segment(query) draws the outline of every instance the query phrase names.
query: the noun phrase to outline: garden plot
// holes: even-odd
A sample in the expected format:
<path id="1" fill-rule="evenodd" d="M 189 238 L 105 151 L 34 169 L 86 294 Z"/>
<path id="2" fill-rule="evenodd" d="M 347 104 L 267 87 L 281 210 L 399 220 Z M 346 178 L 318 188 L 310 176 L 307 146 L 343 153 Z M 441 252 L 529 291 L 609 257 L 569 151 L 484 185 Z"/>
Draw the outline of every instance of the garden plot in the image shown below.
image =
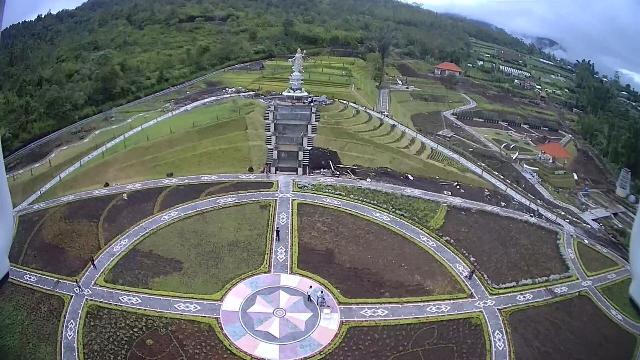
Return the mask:
<path id="1" fill-rule="evenodd" d="M 107 244 L 116 237 L 132 226 L 154 214 L 155 205 L 159 195 L 164 191 L 164 188 L 153 188 L 144 190 L 127 193 L 117 197 L 110 205 L 103 215 L 101 222 L 101 226 L 102 242 L 103 246 Z"/>
<path id="2" fill-rule="evenodd" d="M 627 278 L 598 289 L 617 309 L 635 322 L 640 322 L 640 312 L 629 296 L 629 290 L 631 283 L 631 278 Z"/>
<path id="3" fill-rule="evenodd" d="M 581 263 L 586 273 L 591 275 L 600 273 L 608 270 L 612 270 L 620 266 L 614 261 L 614 260 L 585 244 L 581 242 L 576 242 L 576 249 Z"/>
<path id="4" fill-rule="evenodd" d="M 367 326 L 349 326 L 343 339 L 324 359 L 352 359 L 356 353 L 358 359 L 394 359 L 399 360 L 422 359 L 448 359 L 452 360 L 475 359 L 486 359 L 487 355 L 483 325 L 479 318 L 465 318 L 459 319 L 436 321 L 423 321 L 411 323 Z"/>
<path id="5" fill-rule="evenodd" d="M 3 359 L 49 360 L 58 358 L 59 331 L 65 304 L 63 297 L 43 292 L 9 282 L 0 287 L 0 327 L 2 335 L 0 339 L 0 354 Z"/>
<path id="6" fill-rule="evenodd" d="M 275 183 L 271 182 L 220 182 L 218 183 L 213 183 L 190 185 L 181 185 L 169 188 L 163 193 L 156 206 L 156 211 L 163 211 L 175 206 L 204 197 L 210 196 L 214 196 L 231 193 L 247 191 L 262 191 L 272 189 Z"/>
<path id="7" fill-rule="evenodd" d="M 176 293 L 219 296 L 224 287 L 240 276 L 266 270 L 267 262 L 267 245 L 269 240 L 272 206 L 272 202 L 258 202 L 248 204 L 233 206 L 197 214 L 170 224 L 150 234 L 119 259 L 106 275 L 104 280 L 108 283 L 121 286 Z"/>
<path id="8" fill-rule="evenodd" d="M 354 299 L 377 298 L 393 298 L 453 295 L 458 296 L 465 292 L 461 284 L 447 268 L 424 248 L 395 232 L 379 224 L 337 209 L 297 202 L 297 233 L 298 243 L 297 266 L 300 270 L 318 275 L 336 287 L 343 297 Z"/>
<path id="9" fill-rule="evenodd" d="M 633 334 L 627 332 L 612 320 L 587 296 L 579 295 L 566 300 L 562 300 L 543 305 L 530 307 L 515 311 L 507 311 L 510 328 L 511 342 L 515 358 L 520 360 L 535 359 L 557 360 L 570 358 L 575 359 L 631 359 L 635 350 L 637 339 Z"/>
<path id="10" fill-rule="evenodd" d="M 89 258 L 97 253 L 101 248 L 99 237 L 99 221 L 101 216 L 115 196 L 106 196 L 97 198 L 77 201 L 20 216 L 18 223 L 18 229 L 10 258 L 11 262 L 38 270 L 71 277 L 78 275 L 89 263 Z M 36 218 L 40 219 L 35 228 L 31 228 Z M 28 229 L 32 229 L 31 233 Z"/>
<path id="11" fill-rule="evenodd" d="M 525 285 L 560 278 L 561 274 L 568 275 L 569 268 L 559 247 L 559 234 L 555 231 L 523 221 L 487 212 L 455 208 L 450 208 L 446 214 L 444 224 L 437 232 L 457 249 L 465 254 L 468 259 L 472 261 L 480 273 L 484 274 L 492 287 L 497 288 Z"/>
<path id="12" fill-rule="evenodd" d="M 90 303 L 86 311 L 85 321 L 82 328 L 82 349 L 85 360 L 102 359 L 121 359 L 136 360 L 157 359 L 162 360 L 185 359 L 201 360 L 218 359 L 234 359 L 238 358 L 228 350 L 217 336 L 212 324 L 198 321 L 168 318 L 109 308 Z"/>

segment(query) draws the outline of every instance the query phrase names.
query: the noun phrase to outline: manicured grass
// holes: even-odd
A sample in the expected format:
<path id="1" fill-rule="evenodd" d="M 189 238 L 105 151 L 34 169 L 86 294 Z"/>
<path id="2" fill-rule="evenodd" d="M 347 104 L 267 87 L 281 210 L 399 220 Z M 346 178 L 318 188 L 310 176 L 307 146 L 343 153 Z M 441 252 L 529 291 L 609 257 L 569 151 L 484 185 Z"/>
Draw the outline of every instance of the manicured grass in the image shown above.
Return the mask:
<path id="1" fill-rule="evenodd" d="M 350 200 L 360 202 L 380 208 L 402 218 L 406 219 L 421 227 L 431 230 L 437 230 L 443 223 L 444 216 L 446 215 L 446 206 L 443 211 L 441 204 L 431 201 L 407 196 L 350 186 L 317 184 L 313 184 L 302 188 L 303 191 L 336 196 Z"/>
<path id="2" fill-rule="evenodd" d="M 599 290 L 617 309 L 636 322 L 640 322 L 640 313 L 631 301 L 629 294 L 629 288 L 631 284 L 631 278 L 627 278 L 606 286 L 599 288 Z"/>
<path id="3" fill-rule="evenodd" d="M 115 285 L 176 293 L 221 296 L 223 289 L 235 279 L 245 274 L 266 271 L 267 261 L 267 247 L 270 231 L 271 214 L 273 203 L 261 202 L 234 206 L 198 214 L 171 224 L 153 233 L 144 239 L 120 259 L 110 270 L 105 277 L 105 281 Z"/>
<path id="4" fill-rule="evenodd" d="M 484 181 L 467 170 L 449 166 L 429 159 L 430 148 L 426 147 L 414 146 L 407 146 L 413 137 L 408 133 L 402 134 L 399 129 L 395 129 L 375 118 L 368 121 L 366 115 L 362 114 L 354 115 L 352 108 L 342 111 L 339 103 L 321 109 L 321 117 L 315 142 L 315 146 L 331 149 L 337 152 L 343 164 L 352 165 L 359 165 L 373 168 L 380 167 L 386 167 L 401 172 L 424 177 L 436 177 L 482 187 L 487 185 Z"/>
<path id="5" fill-rule="evenodd" d="M 488 101 L 483 96 L 471 93 L 467 95 L 475 101 L 476 101 L 478 109 L 482 110 L 518 115 L 526 118 L 529 117 L 544 118 L 550 120 L 557 120 L 557 115 L 551 112 L 544 110 L 522 105 L 514 106 L 508 106 Z"/>
<path id="6" fill-rule="evenodd" d="M 414 129 L 414 125 L 411 120 L 412 115 L 418 113 L 426 113 L 436 111 L 443 111 L 455 108 L 464 105 L 466 102 L 464 98 L 454 91 L 447 89 L 438 82 L 433 80 L 410 78 L 410 84 L 421 89 L 414 91 L 390 91 L 391 103 L 390 105 L 392 117 L 404 125 Z"/>
<path id="7" fill-rule="evenodd" d="M 48 199 L 74 192 L 101 187 L 106 182 L 113 183 L 124 183 L 164 177 L 169 173 L 179 176 L 210 173 L 244 173 L 251 166 L 258 172 L 265 163 L 266 153 L 263 116 L 265 107 L 257 101 L 247 100 L 232 100 L 199 108 L 167 120 L 140 132 L 106 152 L 104 158 L 99 156 L 66 178 L 43 195 L 40 200 Z"/>
<path id="8" fill-rule="evenodd" d="M 0 289 L 0 330 L 0 357 L 4 359 L 12 359 L 49 360 L 59 358 L 58 350 L 60 326 L 65 305 L 65 301 L 62 297 L 36 290 L 9 282 Z"/>
<path id="9" fill-rule="evenodd" d="M 141 116 L 140 116 L 125 125 L 124 124 L 116 128 L 102 131 L 82 142 L 78 143 L 56 152 L 55 156 L 42 164 L 30 170 L 8 177 L 9 186 L 12 198 L 14 204 L 18 204 L 43 186 L 62 171 L 75 163 L 95 149 L 114 138 L 130 130 L 165 113 L 161 111 L 155 111 Z M 129 115 L 133 116 L 143 112 L 141 111 Z"/>
<path id="10" fill-rule="evenodd" d="M 578 257 L 586 273 L 591 276 L 601 273 L 605 271 L 614 269 L 620 266 L 614 261 L 614 260 L 581 242 L 576 242 L 576 248 Z"/>
<path id="11" fill-rule="evenodd" d="M 304 87 L 306 91 L 316 96 L 325 95 L 334 98 L 349 100 L 371 108 L 377 103 L 377 93 L 376 84 L 372 79 L 370 66 L 363 60 L 354 58 L 320 56 L 311 58 L 304 63 Z M 261 71 L 229 71 L 216 76 L 215 80 L 227 86 L 240 86 L 252 90 L 281 92 L 287 89 L 292 66 L 284 59 L 265 61 L 265 69 Z"/>

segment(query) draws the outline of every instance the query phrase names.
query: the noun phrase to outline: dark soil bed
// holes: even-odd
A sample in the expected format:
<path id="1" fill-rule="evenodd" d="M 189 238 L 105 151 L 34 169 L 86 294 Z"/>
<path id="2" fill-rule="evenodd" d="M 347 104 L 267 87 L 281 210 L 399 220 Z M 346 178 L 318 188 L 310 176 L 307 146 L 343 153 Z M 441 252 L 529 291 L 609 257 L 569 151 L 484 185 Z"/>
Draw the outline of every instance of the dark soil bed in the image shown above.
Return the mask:
<path id="1" fill-rule="evenodd" d="M 611 184 L 606 173 L 589 153 L 583 149 L 578 149 L 578 153 L 569 165 L 569 170 L 577 174 L 581 182 L 592 188 L 607 188 L 611 186 Z"/>
<path id="2" fill-rule="evenodd" d="M 470 319 L 449 320 L 408 324 L 379 326 L 362 326 L 349 328 L 343 340 L 325 359 L 384 359 L 405 360 L 438 359 L 456 360 L 477 359 L 485 359 L 487 353 L 483 333 L 483 327 L 479 321 Z"/>
<path id="3" fill-rule="evenodd" d="M 121 195 L 110 207 L 103 219 L 101 228 L 104 244 L 106 244 L 132 226 L 144 219 L 154 214 L 154 208 L 158 197 L 166 188 L 153 188 L 133 192 Z"/>
<path id="4" fill-rule="evenodd" d="M 463 292 L 462 287 L 436 258 L 408 239 L 376 223 L 342 211 L 321 206 L 299 203 L 297 207 L 299 248 L 298 267 L 303 270 L 317 274 L 327 280 L 339 290 L 341 294 L 349 298 L 417 297 L 431 295 L 458 294 Z"/>
<path id="5" fill-rule="evenodd" d="M 162 196 L 157 205 L 157 211 L 163 211 L 177 205 L 198 199 L 206 190 L 212 186 L 211 184 L 204 183 L 206 184 L 182 185 L 169 188 Z"/>
<path id="6" fill-rule="evenodd" d="M 134 360 L 157 359 L 163 360 L 186 359 L 236 359 L 237 357 L 230 353 L 216 334 L 212 326 L 208 324 L 190 320 L 173 319 L 153 316 L 101 307 L 92 303 L 88 308 L 84 326 L 83 339 L 84 358 L 88 360 L 97 359 L 123 359 Z"/>
<path id="7" fill-rule="evenodd" d="M 268 190 L 272 188 L 274 184 L 271 182 L 228 182 L 230 183 L 217 184 L 213 184 L 202 196 L 204 197 L 244 191 L 257 191 Z"/>
<path id="8" fill-rule="evenodd" d="M 31 237 L 25 241 L 19 240 L 18 243 L 25 244 L 19 254 L 16 250 L 12 262 L 36 269 L 66 276 L 75 276 L 83 270 L 89 262 L 89 258 L 97 253 L 101 248 L 99 240 L 98 224 L 101 215 L 112 200 L 114 196 L 109 196 L 77 201 L 47 209 L 47 216 Z M 28 231 L 19 230 L 20 234 L 28 233 Z"/>
<path id="9" fill-rule="evenodd" d="M 64 306 L 64 300 L 60 297 L 8 282 L 0 288 L 0 330 L 0 359 L 16 359 L 45 360 L 56 359 L 58 355 L 57 348 L 59 341 L 58 333 Z"/>
<path id="10" fill-rule="evenodd" d="M 636 342 L 635 336 L 627 332 L 616 324 L 607 316 L 586 296 L 576 296 L 568 300 L 533 307 L 515 312 L 509 315 L 508 320 L 511 330 L 511 339 L 515 357 L 520 360 L 533 359 L 559 360 L 563 359 L 631 359 L 634 353 Z"/>
<path id="11" fill-rule="evenodd" d="M 117 285 L 128 286 L 134 283 L 136 287 L 149 288 L 151 281 L 155 278 L 169 275 L 183 271 L 183 262 L 177 259 L 170 258 L 157 254 L 152 251 L 143 250 L 133 247 L 127 254 L 123 261 L 119 261 L 106 276 L 107 282 Z"/>
<path id="12" fill-rule="evenodd" d="M 19 262 L 24 247 L 34 231 L 38 228 L 40 223 L 48 213 L 48 210 L 40 210 L 40 211 L 24 214 L 18 217 L 18 222 L 15 234 L 14 235 L 12 244 L 9 255 L 11 262 Z"/>
<path id="13" fill-rule="evenodd" d="M 502 284 L 527 279 L 564 273 L 569 269 L 560 253 L 557 241 L 558 237 L 557 232 L 525 222 L 482 211 L 474 211 L 451 208 L 447 212 L 444 224 L 438 232 L 444 237 L 450 238 L 456 248 L 462 249 L 474 259 L 479 272 L 483 272 L 494 284 Z"/>
<path id="14" fill-rule="evenodd" d="M 410 187 L 431 192 L 442 193 L 446 191 L 450 192 L 452 196 L 454 196 L 466 199 L 500 206 L 502 202 L 509 205 L 512 201 L 511 197 L 499 191 L 466 185 L 461 185 L 458 189 L 453 182 L 440 180 L 433 178 L 428 178 L 416 177 L 412 180 L 406 176 L 388 168 L 378 168 L 374 169 L 368 168 L 360 168 L 350 170 L 355 176 L 363 178 L 370 178 L 377 181 L 403 186 Z"/>

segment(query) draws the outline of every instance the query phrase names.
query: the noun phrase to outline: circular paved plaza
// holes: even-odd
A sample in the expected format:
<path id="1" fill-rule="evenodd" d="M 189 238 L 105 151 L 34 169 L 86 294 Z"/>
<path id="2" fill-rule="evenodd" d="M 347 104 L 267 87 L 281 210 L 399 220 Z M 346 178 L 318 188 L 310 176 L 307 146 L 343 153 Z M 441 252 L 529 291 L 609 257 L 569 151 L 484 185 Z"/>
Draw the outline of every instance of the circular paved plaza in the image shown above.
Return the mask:
<path id="1" fill-rule="evenodd" d="M 298 359 L 314 354 L 331 342 L 337 332 L 340 324 L 340 314 L 338 305 L 332 296 L 315 281 L 300 276 L 287 274 L 266 274 L 249 278 L 234 286 L 225 297 L 222 303 L 220 317 L 224 332 L 238 348 L 255 357 L 271 359 Z"/>

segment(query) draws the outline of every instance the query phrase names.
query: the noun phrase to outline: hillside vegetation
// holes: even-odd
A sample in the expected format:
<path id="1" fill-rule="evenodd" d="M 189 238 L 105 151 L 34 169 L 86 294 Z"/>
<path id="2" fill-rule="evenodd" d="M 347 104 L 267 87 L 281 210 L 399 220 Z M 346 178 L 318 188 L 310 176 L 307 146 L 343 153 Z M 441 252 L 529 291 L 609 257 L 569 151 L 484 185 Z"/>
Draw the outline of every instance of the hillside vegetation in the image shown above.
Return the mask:
<path id="1" fill-rule="evenodd" d="M 290 53 L 296 48 L 317 49 L 332 47 L 351 49 L 364 58 L 375 50 L 381 34 L 393 34 L 390 44 L 404 56 L 459 61 L 468 57 L 471 50 L 470 37 L 526 51 L 528 47 L 503 31 L 478 22 L 442 15 L 394 0 L 320 0 L 316 1 L 278 0 L 220 0 L 215 2 L 198 0 L 89 0 L 78 8 L 38 17 L 34 20 L 13 25 L 1 32 L 0 45 L 0 131 L 5 152 L 9 153 L 34 139 L 88 116 L 192 78 L 202 73 L 234 63 Z"/>

